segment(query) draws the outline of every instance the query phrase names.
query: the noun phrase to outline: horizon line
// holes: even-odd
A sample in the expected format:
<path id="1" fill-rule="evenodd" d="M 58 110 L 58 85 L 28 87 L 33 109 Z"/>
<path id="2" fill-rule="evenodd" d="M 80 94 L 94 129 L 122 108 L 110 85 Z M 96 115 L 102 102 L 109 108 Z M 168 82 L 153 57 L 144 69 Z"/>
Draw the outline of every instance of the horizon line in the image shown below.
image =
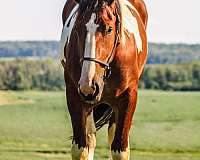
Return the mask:
<path id="1" fill-rule="evenodd" d="M 61 41 L 57 39 L 29 39 L 25 40 L 21 39 L 23 40 L 19 39 L 20 40 L 15 39 L 17 40 L 0 40 L 0 43 L 7 42 L 57 42 Z M 166 42 L 160 41 L 162 42 L 153 41 L 149 41 L 148 44 L 159 44 L 174 45 L 178 44 L 181 45 L 181 44 L 188 45 L 200 45 L 200 42 Z"/>

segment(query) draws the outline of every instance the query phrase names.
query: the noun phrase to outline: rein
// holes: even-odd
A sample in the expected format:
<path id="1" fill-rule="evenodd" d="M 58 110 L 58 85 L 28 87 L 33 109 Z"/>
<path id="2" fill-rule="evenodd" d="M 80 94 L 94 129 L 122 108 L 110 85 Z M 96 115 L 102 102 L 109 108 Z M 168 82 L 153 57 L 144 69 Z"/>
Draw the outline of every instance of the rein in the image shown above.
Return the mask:
<path id="1" fill-rule="evenodd" d="M 81 64 L 83 61 L 90 61 L 94 62 L 98 64 L 102 67 L 105 69 L 103 70 L 105 70 L 103 79 L 106 80 L 109 78 L 112 72 L 111 70 L 110 63 L 113 61 L 115 53 L 115 49 L 117 48 L 119 41 L 119 36 L 121 24 L 120 23 L 120 18 L 118 14 L 116 14 L 116 31 L 114 45 L 111 52 L 110 53 L 108 57 L 108 58 L 107 62 L 102 61 L 95 58 L 88 57 L 84 57 L 80 60 Z"/>

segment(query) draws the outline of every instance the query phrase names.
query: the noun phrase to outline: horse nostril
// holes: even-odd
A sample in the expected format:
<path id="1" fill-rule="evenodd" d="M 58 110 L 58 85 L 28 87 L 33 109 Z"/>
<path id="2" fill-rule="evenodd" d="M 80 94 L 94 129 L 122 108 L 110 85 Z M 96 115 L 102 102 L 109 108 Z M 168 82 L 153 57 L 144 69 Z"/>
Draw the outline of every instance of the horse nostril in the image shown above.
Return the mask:
<path id="1" fill-rule="evenodd" d="M 86 92 L 86 88 L 85 90 L 83 86 L 82 88 L 79 84 L 78 87 L 78 91 L 79 93 L 85 101 L 90 101 L 94 100 L 99 93 L 99 86 L 96 82 L 94 85 L 89 88 L 92 89 L 92 92 Z"/>
<path id="2" fill-rule="evenodd" d="M 94 97 L 96 97 L 99 93 L 99 86 L 96 82 L 94 86 L 96 87 L 95 88 Z"/>
<path id="3" fill-rule="evenodd" d="M 95 88 L 91 86 L 85 85 L 81 86 L 80 84 L 78 88 L 79 92 L 80 92 L 86 95 L 86 96 L 90 94 L 94 94 L 95 92 L 94 88 L 95 90 Z"/>
<path id="4" fill-rule="evenodd" d="M 94 91 L 93 94 L 96 92 L 96 87 L 97 89 L 96 85 L 97 84 L 91 86 L 91 87 L 93 90 Z"/>

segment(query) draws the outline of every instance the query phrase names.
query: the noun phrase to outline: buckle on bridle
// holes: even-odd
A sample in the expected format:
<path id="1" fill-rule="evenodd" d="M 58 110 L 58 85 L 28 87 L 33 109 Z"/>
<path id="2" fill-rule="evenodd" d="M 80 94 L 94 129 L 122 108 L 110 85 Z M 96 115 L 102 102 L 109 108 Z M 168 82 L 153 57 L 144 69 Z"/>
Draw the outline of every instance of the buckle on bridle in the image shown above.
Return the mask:
<path id="1" fill-rule="evenodd" d="M 109 66 L 107 67 L 105 67 L 103 79 L 104 81 L 110 78 L 110 77 L 112 73 L 111 67 Z"/>

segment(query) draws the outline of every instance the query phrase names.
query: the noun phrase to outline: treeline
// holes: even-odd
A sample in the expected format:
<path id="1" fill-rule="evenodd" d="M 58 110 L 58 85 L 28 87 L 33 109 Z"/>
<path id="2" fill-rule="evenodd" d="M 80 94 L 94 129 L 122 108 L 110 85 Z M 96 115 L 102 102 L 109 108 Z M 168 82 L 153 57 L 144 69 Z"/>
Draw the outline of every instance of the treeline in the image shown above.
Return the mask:
<path id="1" fill-rule="evenodd" d="M 194 61 L 199 61 L 200 59 L 200 45 L 198 44 L 188 45 L 190 44 L 161 44 L 151 43 L 149 46 L 149 50 L 148 61 L 147 59 L 148 64 L 176 64 L 189 62 Z"/>
<path id="2" fill-rule="evenodd" d="M 5 42 L 0 42 L 0 57 L 49 57 L 53 58 L 58 57 L 58 47 L 59 45 L 57 41 L 12 41 L 3 41 Z"/>
<path id="3" fill-rule="evenodd" d="M 200 90 L 200 63 L 198 62 L 192 62 L 194 63 L 182 64 L 160 65 L 147 65 L 147 66 L 144 71 L 143 75 L 140 81 L 140 88 L 149 89 L 154 89 L 184 91 L 195 91 Z"/>
<path id="4" fill-rule="evenodd" d="M 63 76 L 60 64 L 57 63 L 52 60 L 48 59 L 43 60 L 17 59 L 11 60 L 1 60 L 0 63 L 0 90 L 28 90 L 32 89 L 47 90 L 59 90 L 64 88 L 64 85 Z"/>
<path id="5" fill-rule="evenodd" d="M 50 59 L 37 60 L 25 59 L 16 59 L 12 60 L 0 60 L 0 90 L 27 90 L 31 89 L 48 90 L 61 90 L 65 88 L 63 74 L 63 70 L 60 63 L 54 60 Z M 195 63 L 166 65 L 148 65 L 146 66 L 142 77 L 140 81 L 140 88 L 147 89 L 173 90 L 200 90 L 200 61 Z"/>
<path id="6" fill-rule="evenodd" d="M 160 44 L 150 43 L 149 46 L 148 64 L 170 64 L 183 63 L 187 62 L 200 60 L 200 45 L 174 44 Z M 0 42 L 0 57 L 51 57 L 56 58 L 54 57 L 58 57 L 61 55 L 58 55 L 59 42 L 55 41 L 31 41 L 19 42 L 21 41 L 12 42 L 6 41 L 8 42 Z"/>

